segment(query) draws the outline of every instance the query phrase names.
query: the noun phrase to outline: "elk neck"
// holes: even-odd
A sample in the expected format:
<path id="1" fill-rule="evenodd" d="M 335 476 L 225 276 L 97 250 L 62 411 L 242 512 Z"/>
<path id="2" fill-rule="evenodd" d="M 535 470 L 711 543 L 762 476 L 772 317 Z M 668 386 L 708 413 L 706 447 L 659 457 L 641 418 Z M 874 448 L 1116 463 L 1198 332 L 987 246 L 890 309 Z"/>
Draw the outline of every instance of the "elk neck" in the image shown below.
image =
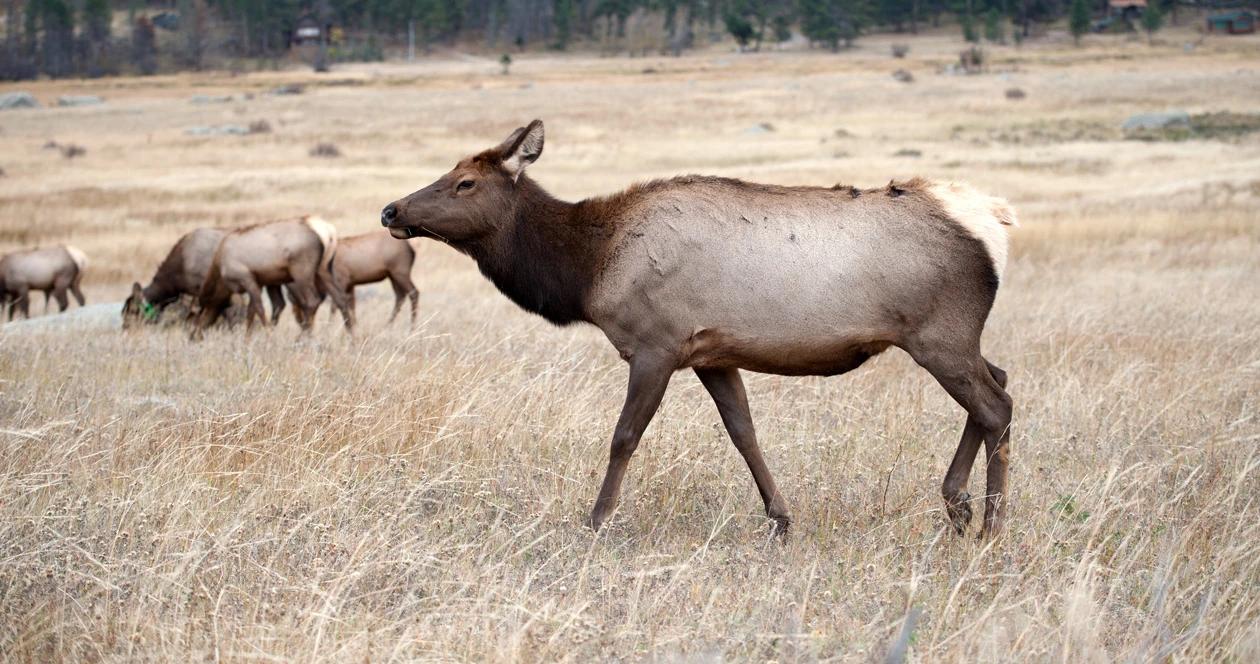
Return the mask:
<path id="1" fill-rule="evenodd" d="M 504 294 L 523 309 L 539 315 L 556 325 L 590 321 L 587 306 L 588 293 L 598 274 L 601 259 L 610 234 L 607 221 L 584 213 L 584 206 L 555 199 L 523 173 L 515 185 L 514 206 L 505 225 L 489 235 L 459 247 L 475 259 L 481 271 Z"/>

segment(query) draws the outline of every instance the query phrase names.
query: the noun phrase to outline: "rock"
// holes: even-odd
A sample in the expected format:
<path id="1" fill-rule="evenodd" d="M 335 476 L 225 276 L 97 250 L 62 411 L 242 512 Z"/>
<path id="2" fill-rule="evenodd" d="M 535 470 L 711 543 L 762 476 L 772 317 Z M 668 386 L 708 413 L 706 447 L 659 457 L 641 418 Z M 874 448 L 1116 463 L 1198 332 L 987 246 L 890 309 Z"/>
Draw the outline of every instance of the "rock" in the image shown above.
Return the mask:
<path id="1" fill-rule="evenodd" d="M 266 119 L 251 122 L 248 128 L 250 134 L 256 134 L 271 133 L 272 129 L 271 125 Z"/>
<path id="2" fill-rule="evenodd" d="M 305 93 L 305 85 L 298 83 L 284 85 L 274 88 L 267 93 L 274 96 L 298 95 Z"/>
<path id="3" fill-rule="evenodd" d="M 342 157 L 342 153 L 334 144 L 328 143 L 320 143 L 311 149 L 309 153 L 311 157 L 332 158 Z"/>
<path id="4" fill-rule="evenodd" d="M 1027 95 L 1022 89 L 1018 88 L 1010 88 L 1005 91 L 1005 96 L 1007 99 L 1014 100 L 1024 99 Z"/>
<path id="5" fill-rule="evenodd" d="M 230 95 L 215 96 L 217 95 L 196 95 L 190 98 L 190 102 L 193 104 L 200 105 L 226 103 L 233 101 L 233 97 Z"/>
<path id="6" fill-rule="evenodd" d="M 18 92 L 0 94 L 0 110 L 26 108 L 39 108 L 40 104 L 30 93 L 20 91 Z"/>
<path id="7" fill-rule="evenodd" d="M 101 97 L 93 95 L 63 95 L 58 98 L 57 105 L 61 107 L 70 107 L 93 106 L 102 104 L 104 101 Z"/>
<path id="8" fill-rule="evenodd" d="M 922 152 L 917 149 L 901 149 L 892 155 L 895 157 L 899 157 L 918 158 L 922 156 Z"/>
<path id="9" fill-rule="evenodd" d="M 894 58 L 901 59 L 906 57 L 910 50 L 910 46 L 908 44 L 898 43 L 891 44 L 891 53 Z"/>
<path id="10" fill-rule="evenodd" d="M 774 132 L 775 128 L 771 123 L 763 122 L 747 128 L 742 132 L 747 135 L 756 135 Z"/>
<path id="11" fill-rule="evenodd" d="M 912 73 L 904 69 L 895 70 L 892 75 L 895 80 L 905 83 L 910 83 L 914 81 Z"/>
<path id="12" fill-rule="evenodd" d="M 228 124 L 227 125 L 209 126 L 195 126 L 187 128 L 184 133 L 187 135 L 198 136 L 240 135 L 247 135 L 251 133 L 250 128 L 242 125 Z"/>
<path id="13" fill-rule="evenodd" d="M 1129 117 L 1122 125 L 1123 131 L 1135 131 L 1159 129 L 1178 127 L 1187 128 L 1191 127 L 1191 120 L 1189 114 L 1184 111 L 1169 111 L 1165 112 L 1141 113 Z"/>

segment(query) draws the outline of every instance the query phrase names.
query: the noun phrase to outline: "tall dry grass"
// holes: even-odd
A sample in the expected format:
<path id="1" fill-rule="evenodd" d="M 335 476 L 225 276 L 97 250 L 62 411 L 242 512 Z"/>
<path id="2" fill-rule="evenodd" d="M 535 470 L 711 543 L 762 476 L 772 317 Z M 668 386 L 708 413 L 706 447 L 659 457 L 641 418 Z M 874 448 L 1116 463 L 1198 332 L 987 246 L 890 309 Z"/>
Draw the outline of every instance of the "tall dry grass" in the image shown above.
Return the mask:
<path id="1" fill-rule="evenodd" d="M 315 337 L 298 341 L 293 320 L 249 337 L 223 329 L 192 345 L 178 329 L 125 335 L 96 323 L 0 327 L 0 658 L 8 660 L 689 660 L 878 660 L 900 639 L 914 661 L 1250 661 L 1260 658 L 1260 307 L 1260 227 L 1255 216 L 1257 140 L 1149 144 L 1067 135 L 1016 143 L 1002 137 L 1049 119 L 1109 123 L 1163 102 L 1256 111 L 1260 88 L 1225 84 L 1260 77 L 1225 41 L 1191 54 L 1118 44 L 1077 52 L 1006 51 L 1029 98 L 1008 103 L 998 74 L 961 80 L 929 73 L 952 46 L 927 40 L 911 52 L 919 83 L 907 87 L 886 77 L 883 44 L 843 59 L 811 54 L 650 60 L 658 75 L 615 60 L 522 58 L 508 83 L 465 62 L 349 71 L 365 85 L 316 87 L 298 99 L 259 97 L 220 109 L 188 106 L 190 90 L 271 85 L 271 79 L 198 77 L 85 84 L 118 86 L 106 107 L 6 114 L 0 187 L 0 246 L 72 240 L 93 257 L 88 298 L 108 302 L 149 273 L 174 238 L 194 225 L 243 223 L 312 210 L 349 232 L 371 228 L 376 209 L 533 115 L 548 120 L 549 144 L 535 176 L 566 197 L 605 192 L 636 178 L 699 170 L 786 182 L 874 184 L 911 173 L 965 178 L 1015 201 L 1025 220 L 985 339 L 986 355 L 1010 372 L 1015 407 L 1009 533 L 992 543 L 954 537 L 945 525 L 937 490 L 965 419 L 956 404 L 902 353 L 891 351 L 841 379 L 746 376 L 765 455 L 795 512 L 794 534 L 783 546 L 770 540 L 754 487 L 697 380 L 680 373 L 632 463 L 619 513 L 597 537 L 580 526 L 594 496 L 625 382 L 625 368 L 595 329 L 556 329 L 513 308 L 463 258 L 436 244 L 420 244 L 421 324 L 385 326 L 389 295 L 360 299 L 361 333 L 349 339 L 321 313 Z M 275 134 L 210 140 L 183 136 L 183 125 L 271 118 Z M 48 136 L 85 144 L 88 155 L 70 162 L 38 150 Z M 347 155 L 328 163 L 307 158 L 306 149 L 327 138 Z M 918 161 L 891 156 L 904 146 L 923 150 Z M 762 120 L 776 127 L 767 135 L 743 132 Z"/>

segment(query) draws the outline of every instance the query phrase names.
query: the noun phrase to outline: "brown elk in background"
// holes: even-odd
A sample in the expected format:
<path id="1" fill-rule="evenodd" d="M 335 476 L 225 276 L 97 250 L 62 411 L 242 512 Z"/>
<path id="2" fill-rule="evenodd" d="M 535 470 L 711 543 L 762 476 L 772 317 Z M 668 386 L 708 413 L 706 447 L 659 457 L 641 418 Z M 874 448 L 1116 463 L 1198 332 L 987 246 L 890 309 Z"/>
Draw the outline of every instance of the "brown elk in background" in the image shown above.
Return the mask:
<path id="1" fill-rule="evenodd" d="M 143 287 L 138 283 L 133 283 L 132 292 L 124 303 L 122 315 L 124 330 L 143 322 L 155 323 L 164 309 L 184 296 L 198 296 L 219 244 L 228 231 L 216 228 L 198 228 L 180 238 L 157 269 L 149 284 Z M 285 307 L 285 301 L 280 285 L 270 285 L 265 287 L 272 306 L 271 324 L 275 325 Z"/>
<path id="2" fill-rule="evenodd" d="M 295 314 L 303 332 L 310 332 L 314 323 L 314 315 L 324 295 L 328 295 L 343 314 L 348 331 L 353 328 L 353 317 L 347 308 L 341 291 L 332 286 L 329 266 L 336 252 L 337 238 L 335 227 L 323 220 L 313 216 L 299 219 L 266 223 L 232 230 L 223 237 L 213 257 L 198 297 L 200 311 L 192 337 L 197 338 L 222 315 L 234 293 L 248 295 L 247 328 L 252 329 L 255 321 L 266 324 L 266 315 L 261 302 L 261 291 L 263 287 L 286 285 L 294 300 Z"/>
<path id="3" fill-rule="evenodd" d="M 29 319 L 29 291 L 43 291 L 45 296 L 45 314 L 48 310 L 50 300 L 55 298 L 62 313 L 68 308 L 67 290 L 71 293 L 82 307 L 86 302 L 79 285 L 87 262 L 85 254 L 77 248 L 67 245 L 56 246 L 15 252 L 0 257 L 0 305 L 8 303 L 8 319 L 13 320 L 17 312 Z"/>
<path id="4" fill-rule="evenodd" d="M 785 375 L 838 375 L 852 370 L 892 345 L 907 351 L 968 412 L 967 423 L 942 487 L 949 518 L 961 534 L 972 517 L 965 485 L 981 442 L 986 446 L 988 486 L 982 535 L 994 535 L 1003 528 L 1012 402 L 1004 388 L 1006 375 L 981 355 L 980 340 L 1007 256 L 1007 226 L 1015 225 L 1015 213 L 1005 202 L 964 186 L 917 179 L 876 189 L 795 187 L 755 184 L 727 178 L 688 176 L 636 185 L 618 194 L 571 203 L 553 198 L 523 172 L 543 153 L 544 129 L 537 119 L 498 146 L 464 159 L 436 182 L 383 208 L 382 222 L 396 238 L 428 237 L 440 240 L 473 258 L 482 272 L 511 300 L 557 325 L 586 321 L 599 327 L 629 366 L 628 393 L 613 435 L 607 470 L 589 522 L 597 530 L 615 507 L 626 468 L 675 371 L 691 367 L 714 400 L 728 432 L 751 471 L 768 514 L 783 533 L 791 516 L 758 446 L 739 369 Z"/>
<path id="5" fill-rule="evenodd" d="M 354 315 L 356 302 L 354 288 L 359 285 L 368 284 L 388 279 L 395 295 L 395 303 L 389 322 L 393 322 L 401 309 L 404 299 L 410 299 L 410 322 L 414 326 L 418 311 L 418 291 L 410 278 L 415 258 L 415 252 L 408 242 L 398 242 L 388 233 L 378 231 L 369 233 L 341 238 L 338 243 L 336 255 L 331 270 L 335 286 L 342 291 L 349 311 Z"/>

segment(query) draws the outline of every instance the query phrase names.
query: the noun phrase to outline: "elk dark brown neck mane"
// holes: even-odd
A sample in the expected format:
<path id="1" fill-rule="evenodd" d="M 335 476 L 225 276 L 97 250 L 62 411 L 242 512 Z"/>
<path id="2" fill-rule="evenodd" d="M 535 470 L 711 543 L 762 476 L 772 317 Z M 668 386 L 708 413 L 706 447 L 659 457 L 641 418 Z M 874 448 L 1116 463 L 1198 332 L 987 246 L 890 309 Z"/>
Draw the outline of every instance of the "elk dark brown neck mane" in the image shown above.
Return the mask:
<path id="1" fill-rule="evenodd" d="M 599 258 L 609 235 L 606 220 L 589 214 L 583 205 L 564 202 L 552 196 L 525 174 L 516 181 L 515 209 L 510 223 L 489 236 L 454 246 L 476 260 L 480 270 L 498 289 L 519 306 L 557 325 L 591 321 L 586 308 L 589 287 L 597 275 Z"/>

